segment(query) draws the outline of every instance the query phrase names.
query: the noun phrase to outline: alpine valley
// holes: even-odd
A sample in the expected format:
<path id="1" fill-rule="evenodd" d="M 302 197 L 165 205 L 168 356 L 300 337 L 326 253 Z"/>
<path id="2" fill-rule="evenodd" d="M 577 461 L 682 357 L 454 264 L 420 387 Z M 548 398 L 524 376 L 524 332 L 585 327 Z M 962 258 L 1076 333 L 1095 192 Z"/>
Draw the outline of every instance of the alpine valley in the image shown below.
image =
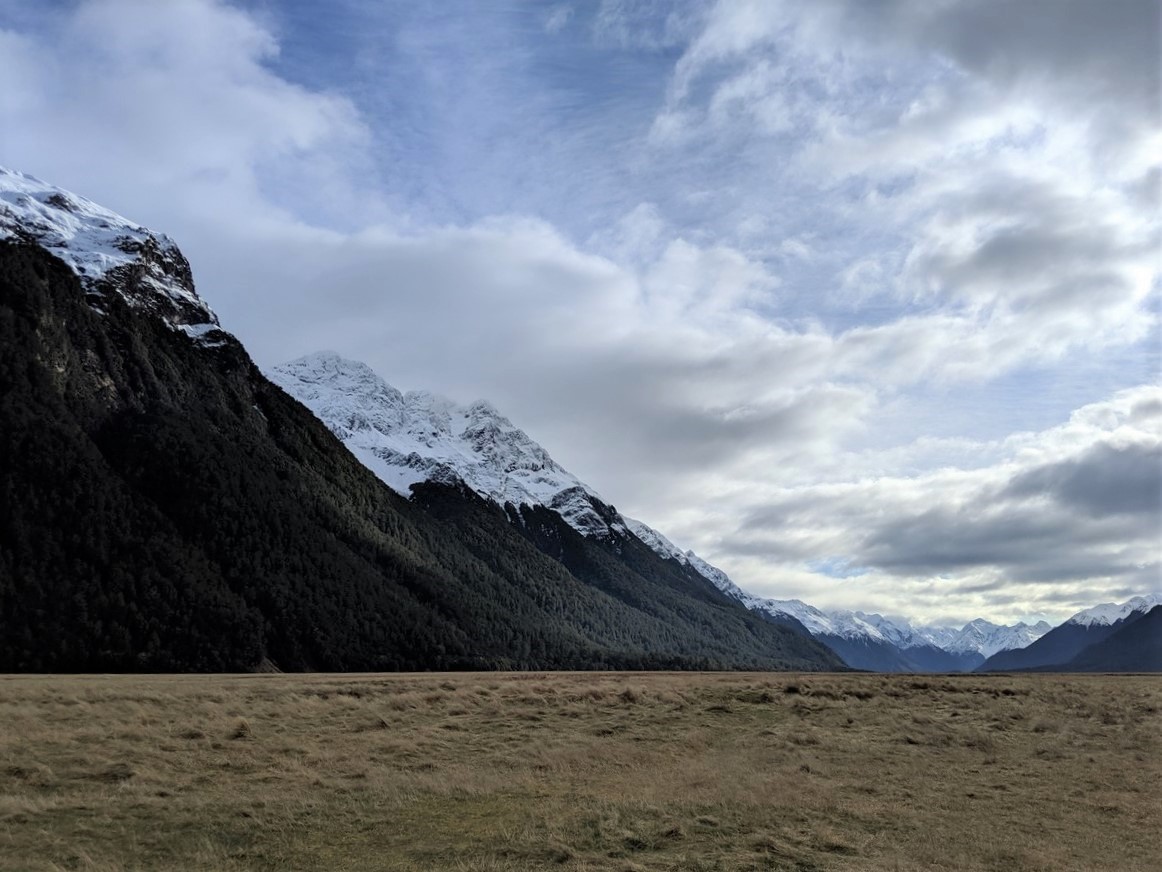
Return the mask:
<path id="1" fill-rule="evenodd" d="M 824 612 L 796 600 L 768 600 L 742 591 L 726 574 L 642 522 L 624 516 L 485 401 L 462 406 L 426 392 L 401 393 L 364 365 L 325 352 L 261 372 L 195 291 L 190 266 L 171 240 L 72 194 L 20 173 L 0 171 L 0 671 L 420 670 L 425 669 L 735 669 L 929 671 L 988 669 L 1148 669 L 1159 611 L 1156 595 L 1078 615 L 1053 631 L 1047 624 L 924 626 L 865 612 Z"/>
<path id="2" fill-rule="evenodd" d="M 19 173 L 0 169 L 0 671 L 146 671 L 524 669 L 843 669 L 841 660 L 820 642 L 746 609 L 691 567 L 663 559 L 615 521 L 617 513 L 599 503 L 566 515 L 539 505 L 509 511 L 449 475 L 418 483 L 407 500 L 378 480 L 312 413 L 268 380 L 195 292 L 189 265 L 172 241 L 84 199 Z M 603 518 L 609 526 L 582 536 L 577 527 Z"/>
<path id="3" fill-rule="evenodd" d="M 640 521 L 622 515 L 589 486 L 555 462 L 547 451 L 485 401 L 463 406 L 423 391 L 400 392 L 362 363 L 344 359 L 332 352 L 320 352 L 273 368 L 266 375 L 313 411 L 377 477 L 403 496 L 410 496 L 413 487 L 427 483 L 460 483 L 505 511 L 510 520 L 575 571 L 583 571 L 574 558 L 538 533 L 538 518 L 555 515 L 590 544 L 620 541 L 631 535 L 669 564 L 700 575 L 733 600 L 766 619 L 811 634 L 853 668 L 894 672 L 971 671 L 996 652 L 1023 647 L 1050 630 L 1049 624 L 999 626 L 979 618 L 962 627 L 932 626 L 913 627 L 906 619 L 846 611 L 825 612 L 795 600 L 764 599 L 743 591 L 722 571 Z"/>

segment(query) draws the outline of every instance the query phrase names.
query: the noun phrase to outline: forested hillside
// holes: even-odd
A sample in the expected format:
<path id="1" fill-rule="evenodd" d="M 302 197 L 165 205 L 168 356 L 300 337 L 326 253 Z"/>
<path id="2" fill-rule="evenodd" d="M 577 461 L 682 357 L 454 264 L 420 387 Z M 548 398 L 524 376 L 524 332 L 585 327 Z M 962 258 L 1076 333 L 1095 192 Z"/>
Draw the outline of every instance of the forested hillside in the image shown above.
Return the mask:
<path id="1" fill-rule="evenodd" d="M 419 506 L 397 496 L 360 465 L 310 413 L 260 375 L 239 343 L 223 331 L 200 343 L 108 288 L 94 309 L 72 269 L 36 245 L 0 241 L 0 670 L 242 670 L 267 662 L 284 669 L 371 670 L 489 668 L 835 668 L 839 661 L 818 643 L 763 621 L 693 580 L 624 573 L 598 555 L 572 565 L 546 553 L 546 543 L 508 523 L 500 510 L 455 487 L 430 486 Z"/>

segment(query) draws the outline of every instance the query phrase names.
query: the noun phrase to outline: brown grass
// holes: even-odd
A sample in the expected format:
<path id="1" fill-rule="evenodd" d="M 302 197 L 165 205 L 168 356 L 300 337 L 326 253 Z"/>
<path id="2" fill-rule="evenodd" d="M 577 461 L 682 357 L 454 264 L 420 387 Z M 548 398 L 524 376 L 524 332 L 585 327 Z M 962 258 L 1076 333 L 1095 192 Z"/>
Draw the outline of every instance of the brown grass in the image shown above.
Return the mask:
<path id="1" fill-rule="evenodd" d="M 0 677 L 0 870 L 520 870 L 549 868 L 567 870 L 1155 870 L 1162 865 L 1157 833 L 1162 819 L 1162 680 L 1138 676 L 841 676 L 607 673 L 372 676 Z"/>

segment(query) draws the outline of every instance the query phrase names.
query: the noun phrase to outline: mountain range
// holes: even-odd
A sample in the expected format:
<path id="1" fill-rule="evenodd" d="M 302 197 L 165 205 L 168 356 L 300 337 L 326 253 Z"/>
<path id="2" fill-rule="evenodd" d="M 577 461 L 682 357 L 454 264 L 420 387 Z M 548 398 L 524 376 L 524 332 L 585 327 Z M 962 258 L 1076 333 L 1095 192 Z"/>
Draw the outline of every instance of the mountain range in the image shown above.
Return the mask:
<path id="1" fill-rule="evenodd" d="M 601 540 L 584 537 L 551 509 L 501 508 L 458 481 L 424 481 L 406 500 L 381 482 L 307 409 L 265 378 L 196 292 L 189 265 L 171 240 L 74 195 L 19 173 L 0 170 L 0 631 L 0 671 L 237 671 L 258 668 L 344 670 L 551 668 L 843 669 L 843 663 L 820 642 L 749 612 L 694 571 L 663 560 L 630 533 L 615 530 Z"/>
<path id="2" fill-rule="evenodd" d="M 906 619 L 854 612 L 824 612 L 796 600 L 763 599 L 741 590 L 726 574 L 691 551 L 683 551 L 661 533 L 638 520 L 621 515 L 593 489 L 554 461 L 547 451 L 484 400 L 463 406 L 425 391 L 401 393 L 363 363 L 344 359 L 333 352 L 319 352 L 273 368 L 266 375 L 314 412 L 351 451 L 385 483 L 403 496 L 411 496 L 411 487 L 422 482 L 460 482 L 498 506 L 546 509 L 559 515 L 583 537 L 598 541 L 631 533 L 663 559 L 699 573 L 721 591 L 771 621 L 803 629 L 830 648 L 852 667 L 880 671 L 970 671 L 998 651 L 1025 646 L 1049 630 L 1049 624 L 1000 626 L 979 618 L 961 627 L 931 626 L 913 627 Z"/>
<path id="3" fill-rule="evenodd" d="M 1149 628 L 1157 628 L 1161 616 L 1155 613 L 1162 609 L 1162 595 L 1135 596 L 1123 604 L 1107 603 L 1079 612 L 1026 647 L 999 652 L 990 657 L 979 667 L 978 671 L 1047 670 L 1052 671 L 1162 671 L 1162 632 L 1150 636 Z"/>
<path id="4" fill-rule="evenodd" d="M 1138 611 L 1093 617 L 1079 647 L 1045 624 L 1001 626 L 979 619 L 962 626 L 914 626 L 905 619 L 858 612 L 822 611 L 799 601 L 761 598 L 741 590 L 725 573 L 642 522 L 623 515 L 487 402 L 462 406 L 425 391 L 400 392 L 364 365 L 325 351 L 261 372 L 195 291 L 191 268 L 173 241 L 86 200 L 25 175 L 0 169 L 0 488 L 0 670 L 426 669 L 435 668 L 662 668 L 863 669 L 905 671 L 1038 668 L 1108 640 L 1113 653 L 1084 663 L 1138 662 L 1113 639 Z M 1035 655 L 1028 667 L 1010 657 L 1023 648 Z"/>

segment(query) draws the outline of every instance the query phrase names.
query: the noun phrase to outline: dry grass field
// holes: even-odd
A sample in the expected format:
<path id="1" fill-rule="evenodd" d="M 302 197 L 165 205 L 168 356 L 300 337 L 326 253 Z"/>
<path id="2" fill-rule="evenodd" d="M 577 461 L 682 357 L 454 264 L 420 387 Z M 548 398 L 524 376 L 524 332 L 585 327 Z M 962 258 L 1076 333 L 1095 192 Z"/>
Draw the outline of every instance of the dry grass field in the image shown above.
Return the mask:
<path id="1" fill-rule="evenodd" d="M 1156 870 L 1162 867 L 1162 681 L 1158 677 L 789 675 L 785 674 L 461 674 L 394 676 L 277 675 L 157 677 L 0 677 L 0 870 L 763 870 Z"/>

